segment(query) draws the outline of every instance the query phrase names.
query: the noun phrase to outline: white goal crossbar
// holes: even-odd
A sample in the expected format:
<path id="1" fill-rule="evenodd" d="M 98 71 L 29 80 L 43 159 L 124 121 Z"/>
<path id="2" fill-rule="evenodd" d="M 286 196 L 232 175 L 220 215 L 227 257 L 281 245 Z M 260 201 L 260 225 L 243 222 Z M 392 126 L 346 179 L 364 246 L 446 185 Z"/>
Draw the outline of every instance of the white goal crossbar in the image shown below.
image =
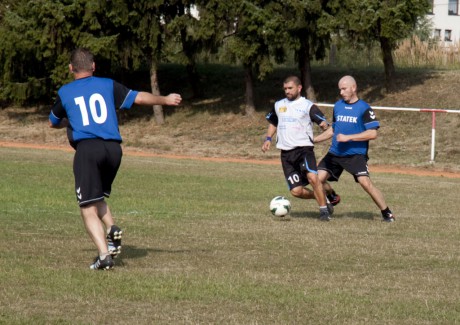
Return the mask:
<path id="1" fill-rule="evenodd" d="M 436 113 L 453 113 L 460 114 L 460 110 L 444 109 L 417 108 L 392 107 L 370 106 L 374 109 L 378 110 L 401 111 L 427 112 L 432 112 L 432 127 L 431 148 L 430 163 L 435 163 L 435 147 L 436 125 Z M 334 107 L 334 104 L 320 103 L 315 104 L 322 107 Z"/>

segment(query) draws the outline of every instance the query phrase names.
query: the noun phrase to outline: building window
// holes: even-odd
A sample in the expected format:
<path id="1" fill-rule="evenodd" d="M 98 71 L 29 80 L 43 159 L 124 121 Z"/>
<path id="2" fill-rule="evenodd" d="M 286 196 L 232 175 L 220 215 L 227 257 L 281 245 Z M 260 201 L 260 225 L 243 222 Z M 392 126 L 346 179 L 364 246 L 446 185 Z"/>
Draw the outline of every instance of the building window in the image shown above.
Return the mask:
<path id="1" fill-rule="evenodd" d="M 458 0 L 449 0 L 448 3 L 448 14 L 451 15 L 458 15 Z"/>
<path id="2" fill-rule="evenodd" d="M 434 14 L 434 0 L 430 0 L 432 1 L 429 1 L 429 10 L 428 14 Z"/>
<path id="3" fill-rule="evenodd" d="M 442 39 L 441 38 L 441 29 L 435 29 L 433 35 L 433 37 L 437 39 L 438 40 Z"/>
<path id="4" fill-rule="evenodd" d="M 452 39 L 452 30 L 445 30 L 444 36 L 444 40 L 450 42 Z"/>

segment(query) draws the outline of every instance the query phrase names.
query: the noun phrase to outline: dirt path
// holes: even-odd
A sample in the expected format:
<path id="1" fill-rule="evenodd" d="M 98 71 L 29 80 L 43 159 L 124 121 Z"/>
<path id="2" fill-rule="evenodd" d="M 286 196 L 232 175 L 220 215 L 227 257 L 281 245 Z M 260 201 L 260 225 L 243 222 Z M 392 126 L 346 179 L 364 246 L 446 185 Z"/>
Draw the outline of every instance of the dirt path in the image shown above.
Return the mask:
<path id="1" fill-rule="evenodd" d="M 124 148 L 123 150 L 125 155 L 144 157 L 158 157 L 174 159 L 188 159 L 221 162 L 250 163 L 254 164 L 275 165 L 279 165 L 280 163 L 278 159 L 274 160 L 254 160 L 238 158 L 233 158 L 231 157 L 227 158 L 207 157 L 189 156 L 169 154 L 158 154 L 151 152 Z M 383 165 L 372 165 L 370 168 L 372 172 L 392 173 L 421 176 L 431 176 L 453 178 L 460 178 L 460 173 L 452 172 L 448 171 L 428 170 L 404 167 Z M 17 142 L 6 142 L 0 141 L 0 147 L 21 148 L 35 149 L 58 150 L 70 152 L 74 152 L 72 148 L 68 146 L 62 146 L 46 144 L 23 143 Z"/>

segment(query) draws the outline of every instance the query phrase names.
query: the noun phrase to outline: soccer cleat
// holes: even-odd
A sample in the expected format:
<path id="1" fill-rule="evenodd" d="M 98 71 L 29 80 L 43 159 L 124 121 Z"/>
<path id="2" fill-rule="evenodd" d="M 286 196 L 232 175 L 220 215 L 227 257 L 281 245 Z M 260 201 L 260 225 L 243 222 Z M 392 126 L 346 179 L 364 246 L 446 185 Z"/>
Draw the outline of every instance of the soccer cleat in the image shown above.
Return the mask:
<path id="1" fill-rule="evenodd" d="M 114 264 L 114 262 L 111 255 L 108 255 L 104 258 L 106 259 L 101 260 L 99 256 L 95 258 L 94 263 L 90 265 L 90 269 L 95 270 L 109 270 L 113 268 Z"/>
<path id="2" fill-rule="evenodd" d="M 383 221 L 386 222 L 390 223 L 395 221 L 395 219 L 394 215 L 390 212 L 391 213 L 386 213 L 388 214 L 381 216 L 383 217 Z"/>
<path id="3" fill-rule="evenodd" d="M 320 210 L 320 220 L 323 221 L 330 221 L 332 219 L 328 210 Z"/>
<path id="4" fill-rule="evenodd" d="M 112 225 L 108 234 L 107 233 L 108 251 L 113 258 L 116 258 L 121 252 L 121 241 L 123 232 L 122 231 L 118 226 L 114 225 Z"/>
<path id="5" fill-rule="evenodd" d="M 339 197 L 341 196 L 335 193 L 331 193 L 333 194 L 329 194 L 328 193 L 327 198 L 332 205 L 334 206 L 340 203 L 341 198 Z"/>
<path id="6" fill-rule="evenodd" d="M 330 202 L 328 198 L 326 196 L 326 199 L 327 209 L 330 215 L 332 215 L 334 212 L 334 207 Z"/>

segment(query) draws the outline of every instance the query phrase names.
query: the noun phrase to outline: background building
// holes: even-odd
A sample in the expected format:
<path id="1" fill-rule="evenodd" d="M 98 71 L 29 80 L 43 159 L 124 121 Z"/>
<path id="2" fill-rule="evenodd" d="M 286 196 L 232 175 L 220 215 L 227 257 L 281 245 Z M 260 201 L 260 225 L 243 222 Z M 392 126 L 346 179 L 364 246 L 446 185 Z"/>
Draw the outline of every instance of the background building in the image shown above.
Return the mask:
<path id="1" fill-rule="evenodd" d="M 432 0 L 432 13 L 427 17 L 432 21 L 434 29 L 433 36 L 444 42 L 452 42 L 452 44 L 456 44 L 460 42 L 460 25 L 459 4 L 459 0 Z"/>

